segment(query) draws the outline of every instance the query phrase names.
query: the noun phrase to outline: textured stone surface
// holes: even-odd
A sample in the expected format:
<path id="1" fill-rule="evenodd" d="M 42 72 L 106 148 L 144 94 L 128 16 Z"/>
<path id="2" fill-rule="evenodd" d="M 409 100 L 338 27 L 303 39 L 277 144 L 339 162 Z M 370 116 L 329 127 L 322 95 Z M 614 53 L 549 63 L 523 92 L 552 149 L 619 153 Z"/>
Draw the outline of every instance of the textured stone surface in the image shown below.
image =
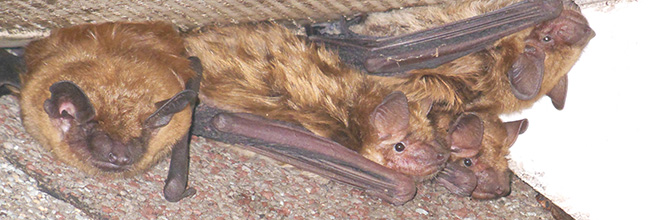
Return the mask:
<path id="1" fill-rule="evenodd" d="M 190 185 L 199 191 L 194 197 L 175 203 L 166 202 L 161 194 L 169 159 L 163 161 L 144 174 L 128 179 L 111 179 L 99 176 L 89 176 L 56 160 L 51 154 L 43 150 L 22 128 L 16 96 L 5 96 L 0 99 L 0 151 L 2 174 L 6 174 L 0 192 L 0 218 L 22 217 L 21 212 L 28 218 L 47 218 L 78 219 L 93 218 L 120 219 L 167 219 L 190 218 L 213 219 L 367 219 L 371 218 L 406 219 L 551 219 L 551 215 L 540 207 L 535 198 L 536 192 L 521 180 L 515 179 L 512 192 L 508 197 L 490 201 L 477 201 L 452 195 L 443 188 L 428 182 L 419 185 L 419 191 L 415 199 L 402 206 L 394 206 L 368 196 L 360 190 L 316 176 L 262 157 L 219 142 L 192 137 Z"/>

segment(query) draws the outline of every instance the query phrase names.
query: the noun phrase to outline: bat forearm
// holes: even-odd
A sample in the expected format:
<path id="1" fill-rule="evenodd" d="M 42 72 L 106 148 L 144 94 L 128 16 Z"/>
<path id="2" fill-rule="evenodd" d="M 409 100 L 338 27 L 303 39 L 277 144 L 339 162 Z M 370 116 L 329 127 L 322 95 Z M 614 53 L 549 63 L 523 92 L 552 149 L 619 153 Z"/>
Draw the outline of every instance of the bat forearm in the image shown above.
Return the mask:
<path id="1" fill-rule="evenodd" d="M 483 49 L 501 38 L 539 23 L 559 16 L 563 8 L 562 3 L 557 0 L 535 0 L 533 1 L 522 1 L 498 10 L 452 23 L 409 34 L 392 37 L 379 38 L 365 37 L 358 35 L 345 35 L 341 36 L 323 35 L 310 36 L 309 39 L 316 42 L 322 42 L 339 50 L 340 55 L 354 65 L 362 67 L 369 73 L 378 75 L 395 74 L 414 69 L 433 68 L 463 56 Z M 318 34 L 315 30 L 307 32 Z"/>
<path id="2" fill-rule="evenodd" d="M 211 123 L 214 128 L 211 132 L 203 126 L 195 126 L 195 134 L 235 144 L 243 144 L 243 148 L 295 166 L 302 169 L 342 182 L 364 189 L 367 193 L 381 198 L 393 204 L 403 204 L 413 198 L 416 192 L 415 182 L 409 177 L 366 159 L 355 152 L 328 139 L 317 136 L 306 130 L 283 124 L 247 114 L 228 113 L 213 109 L 207 115 L 205 107 L 200 106 L 195 121 L 202 121 L 196 123 Z"/>
<path id="3" fill-rule="evenodd" d="M 184 198 L 194 195 L 196 191 L 193 187 L 187 188 L 189 171 L 189 133 L 185 135 L 173 146 L 171 160 L 167 178 L 165 182 L 164 191 L 165 199 L 171 202 L 177 202 Z"/>

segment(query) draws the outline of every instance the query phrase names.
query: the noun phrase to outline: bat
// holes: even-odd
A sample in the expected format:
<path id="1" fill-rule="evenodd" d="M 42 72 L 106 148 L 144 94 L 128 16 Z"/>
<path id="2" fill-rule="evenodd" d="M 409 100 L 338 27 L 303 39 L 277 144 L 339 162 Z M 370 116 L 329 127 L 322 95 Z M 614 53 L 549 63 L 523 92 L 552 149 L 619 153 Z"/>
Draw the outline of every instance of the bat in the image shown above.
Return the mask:
<path id="1" fill-rule="evenodd" d="M 509 149 L 515 142 L 518 136 L 526 131 L 529 122 L 525 119 L 503 123 L 498 116 L 490 113 L 463 113 L 456 118 L 447 116 L 431 117 L 432 121 L 441 132 L 447 130 L 454 135 L 450 139 L 452 153 L 445 169 L 437 176 L 436 181 L 453 193 L 462 196 L 470 196 L 475 199 L 493 199 L 505 196 L 510 193 L 511 173 L 508 166 L 506 157 L 509 153 Z"/>
<path id="2" fill-rule="evenodd" d="M 469 140 L 475 140 L 474 144 L 465 143 L 467 149 L 462 152 L 457 152 L 460 148 L 453 137 L 451 158 L 445 169 L 437 176 L 437 181 L 456 194 L 464 196 L 471 196 L 477 199 L 492 199 L 507 195 L 510 191 L 511 172 L 507 168 L 508 147 L 512 146 L 518 135 L 524 132 L 529 123 L 525 120 L 503 123 L 497 115 L 501 112 L 494 113 L 482 113 L 475 117 L 468 116 L 464 118 L 476 118 L 464 124 L 475 124 L 471 130 L 465 138 Z M 436 99 L 433 112 L 439 113 L 430 117 L 442 133 L 449 130 L 448 126 L 456 117 L 440 113 L 443 112 L 459 112 L 466 111 L 463 104 L 474 97 L 466 98 L 458 94 L 470 93 L 475 85 L 482 84 L 486 87 L 495 86 L 491 81 L 481 82 L 487 78 L 480 75 L 484 66 L 476 65 L 479 56 L 472 54 L 440 66 L 435 69 L 419 69 L 411 70 L 406 77 L 372 77 L 373 79 L 402 91 L 412 100 Z M 494 2 L 489 3 L 473 2 L 471 7 L 465 2 L 458 2 L 452 7 L 445 7 L 437 6 L 413 9 L 402 12 L 372 14 L 366 20 L 361 33 L 376 35 L 385 35 L 389 32 L 403 32 L 424 27 L 433 23 L 444 24 L 464 19 L 469 15 L 475 15 L 479 12 L 484 12 L 497 6 Z M 344 29 L 343 33 L 348 36 L 363 37 Z M 425 19 L 419 22 L 408 16 Z M 436 10 L 453 11 L 460 13 L 439 12 Z M 472 138 L 474 133 L 476 137 L 484 136 L 488 139 Z M 355 60 L 344 60 L 348 63 L 355 64 Z M 347 41 L 336 45 L 349 45 Z M 325 41 L 326 46 L 330 46 L 331 42 Z M 317 42 L 321 40 L 320 36 L 316 36 Z M 501 4 L 509 2 L 501 0 Z M 471 110 L 486 110 L 467 108 Z M 395 27 L 401 27 L 397 31 Z"/>
<path id="3" fill-rule="evenodd" d="M 433 68 L 468 54 L 484 49 L 497 40 L 508 35 L 543 21 L 558 17 L 561 7 L 560 1 L 552 0 L 519 1 L 505 7 L 505 3 L 515 1 L 505 1 L 478 3 L 474 1 L 460 1 L 434 6 L 443 11 L 428 12 L 430 17 L 462 16 L 472 14 L 464 19 L 452 20 L 439 24 L 442 26 L 417 31 L 409 34 L 387 37 L 375 37 L 362 35 L 354 33 L 347 28 L 352 24 L 357 23 L 364 19 L 357 18 L 350 21 L 343 20 L 334 24 L 326 23 L 306 26 L 306 32 L 311 41 L 322 42 L 329 46 L 338 50 L 341 57 L 348 62 L 362 68 L 371 74 L 381 75 L 384 73 L 392 75 L 414 69 Z M 492 11 L 470 12 L 478 4 L 487 4 Z M 338 35 L 331 35 L 323 30 L 340 29 Z"/>
<path id="4" fill-rule="evenodd" d="M 563 109 L 567 90 L 567 73 L 574 64 L 589 41 L 595 34 L 581 14 L 577 5 L 572 2 L 544 1 L 522 1 L 503 0 L 490 2 L 458 1 L 432 6 L 397 11 L 393 13 L 371 14 L 365 19 L 363 24 L 352 26 L 358 19 L 330 24 L 319 24 L 306 29 L 310 40 L 323 43 L 328 47 L 338 50 L 346 62 L 364 69 L 371 74 L 390 76 L 385 82 L 401 87 L 409 97 L 436 94 L 435 106 L 444 111 L 492 111 L 498 114 L 514 112 L 529 107 L 542 96 L 548 95 L 557 109 Z M 473 49 L 461 54 L 443 49 L 457 44 L 446 41 L 473 42 L 447 36 L 448 23 L 459 24 L 471 23 L 481 33 L 487 32 L 492 37 Z M 527 21 L 518 26 L 500 25 L 486 25 L 486 21 L 478 18 L 490 19 L 488 15 L 507 13 L 509 8 L 521 9 L 522 13 L 512 18 Z M 332 36 L 319 30 L 324 26 L 336 26 L 342 34 Z M 378 35 L 398 35 L 394 37 L 371 37 L 361 34 Z M 362 34 L 352 33 L 349 27 Z M 498 10 L 504 4 L 512 4 Z M 385 60 L 380 63 L 376 56 Z M 462 34 L 475 34 L 469 31 Z M 353 52 L 362 54 L 348 55 Z M 432 33 L 427 36 L 420 33 Z"/>
<path id="5" fill-rule="evenodd" d="M 429 179 L 442 169 L 449 156 L 449 150 L 444 137 L 436 137 L 427 118 L 430 103 L 409 101 L 403 93 L 393 91 L 367 80 L 367 76 L 341 63 L 335 53 L 310 45 L 284 27 L 272 24 L 258 24 L 223 27 L 207 27 L 185 37 L 187 51 L 201 60 L 204 70 L 199 96 L 203 106 L 197 110 L 197 115 L 202 115 L 204 111 L 225 111 L 231 114 L 215 114 L 195 119 L 194 129 L 208 131 L 203 133 L 193 133 L 210 138 L 219 139 L 218 135 L 209 134 L 217 131 L 240 135 L 272 143 L 270 147 L 253 147 L 291 161 L 310 161 L 292 164 L 297 166 L 334 179 L 360 187 L 394 204 L 401 204 L 412 198 L 414 194 L 405 197 L 403 193 L 392 194 L 405 191 L 392 186 L 414 185 L 414 181 Z M 292 130 L 283 125 L 271 126 L 261 119 L 281 121 L 297 125 L 305 129 Z M 386 176 L 409 176 L 395 179 Z M 330 176 L 334 168 L 336 177 Z M 274 144 L 280 144 L 286 147 L 278 147 Z M 254 117 L 248 114 L 264 117 Z M 323 161 L 318 163 L 311 160 Z"/>
<path id="6" fill-rule="evenodd" d="M 329 139 L 318 136 L 299 126 L 271 120 L 262 117 L 244 113 L 232 113 L 201 103 L 197 108 L 192 128 L 192 134 L 215 139 L 232 144 L 237 144 L 247 150 L 261 154 L 277 160 L 323 176 L 332 179 L 364 189 L 369 194 L 394 204 L 403 204 L 413 198 L 416 193 L 416 186 L 414 180 L 408 176 L 368 160 L 357 153 Z"/>
<path id="7" fill-rule="evenodd" d="M 163 157 L 171 153 L 170 169 L 164 187 L 164 196 L 169 201 L 175 202 L 194 194 L 197 190 L 187 187 L 189 162 L 189 132 L 193 110 L 201 77 L 201 66 L 197 58 L 188 58 L 179 35 L 171 25 L 163 22 L 149 22 L 139 23 L 118 22 L 98 24 L 86 24 L 54 30 L 49 37 L 29 43 L 25 49 L 24 57 L 26 72 L 7 72 L 1 76 L 8 85 L 19 87 L 21 114 L 24 126 L 29 134 L 60 160 L 88 173 L 120 177 L 129 177 L 145 171 Z"/>
<path id="8" fill-rule="evenodd" d="M 241 58 L 247 58 L 255 56 L 265 57 L 265 61 L 253 60 L 245 63 L 252 63 L 257 64 L 275 60 L 277 57 L 269 55 L 271 49 L 263 49 L 262 51 L 258 51 L 248 48 L 244 49 L 227 45 L 218 41 L 227 41 L 234 45 L 238 40 L 242 44 L 253 45 L 257 46 L 250 46 L 253 48 L 271 48 L 274 50 L 281 50 L 284 54 L 292 50 L 290 49 L 285 49 L 285 42 L 293 42 L 286 39 L 286 37 L 278 37 L 283 40 L 277 40 L 281 46 L 270 45 L 263 40 L 257 39 L 249 40 L 251 39 L 237 40 L 233 40 L 229 38 L 225 40 L 223 38 L 204 40 L 203 45 L 196 46 L 196 40 L 190 40 L 190 45 L 194 45 L 192 50 L 199 50 L 203 52 L 194 52 L 197 56 L 202 57 L 196 54 L 201 53 L 208 54 L 207 58 L 203 56 L 202 60 L 211 59 L 216 59 L 213 57 L 219 57 L 219 59 L 224 59 L 223 63 L 215 64 L 206 64 L 218 67 L 228 66 L 223 68 L 223 72 L 230 77 L 237 78 L 252 78 L 246 80 L 253 80 L 257 82 L 269 82 L 268 78 L 257 76 L 253 77 L 249 76 L 241 77 L 235 77 L 233 72 L 239 73 L 261 68 L 262 67 L 252 67 L 248 64 L 238 64 L 240 65 L 232 68 L 232 62 L 236 62 L 239 63 L 244 61 L 237 60 Z M 220 139 L 220 137 L 216 137 L 214 133 L 217 128 L 206 128 L 211 126 L 209 125 L 195 125 L 201 121 L 206 121 L 210 120 L 208 116 L 206 119 L 199 120 L 195 120 L 195 124 L 194 126 L 196 130 L 208 130 L 210 134 L 198 134 L 201 136 L 212 137 L 210 138 Z M 264 151 L 268 153 L 277 156 L 273 158 L 284 158 L 286 161 L 288 157 L 296 157 L 295 154 L 285 153 L 279 153 L 279 150 L 272 150 L 268 149 L 264 150 L 259 150 L 259 148 L 264 148 L 259 146 L 257 151 Z M 222 103 L 208 103 L 209 106 L 217 106 L 224 109 L 228 109 L 232 111 L 241 111 L 242 108 L 247 108 L 242 106 L 234 108 L 231 105 L 237 105 L 237 103 L 230 103 L 226 104 Z M 264 31 L 259 31 L 255 33 L 246 32 L 242 33 L 237 33 L 229 32 L 214 34 L 221 37 L 226 36 L 249 36 L 259 34 L 259 32 L 263 32 L 268 35 L 268 33 Z M 472 176 L 475 180 L 470 188 L 470 193 L 477 186 L 477 182 L 473 172 L 466 168 L 462 169 L 456 169 L 465 171 L 466 175 L 455 175 L 458 177 L 468 177 Z M 290 58 L 302 63 L 293 66 L 302 66 L 304 61 L 303 55 L 296 56 L 296 55 L 290 53 Z M 269 136 L 273 136 L 273 134 L 281 136 L 291 136 L 291 135 L 281 132 L 270 131 L 270 129 L 265 129 L 265 133 Z M 249 137 L 253 136 L 253 134 L 247 134 L 247 132 L 252 133 L 253 127 L 247 127 L 247 129 L 239 130 L 239 134 Z M 257 110 L 259 115 L 264 115 L 265 117 L 269 117 L 269 112 L 273 112 L 272 108 L 261 108 L 264 110 Z M 240 56 L 235 56 L 235 59 L 231 54 L 224 55 L 222 51 L 218 50 L 237 51 L 246 51 L 238 54 Z M 297 144 L 290 147 L 296 148 L 298 147 L 302 149 L 296 149 L 297 152 L 304 152 L 306 147 L 310 143 L 304 143 L 303 145 Z M 236 102 L 244 102 L 242 98 L 253 94 L 246 92 L 242 92 L 242 94 L 232 96 L 240 98 Z M 278 96 L 277 92 L 272 92 L 267 88 L 257 91 L 263 94 L 271 94 Z M 211 102 L 211 97 L 205 97 L 203 89 L 201 94 L 200 94 L 202 102 Z M 219 91 L 231 91 L 240 89 L 226 88 L 214 89 L 214 94 L 219 93 Z M 312 82 L 315 80 L 297 80 L 300 82 L 293 82 L 293 85 L 304 84 Z M 313 156 L 314 152 L 311 148 L 308 153 L 302 153 L 303 157 L 308 157 Z M 318 164 L 319 169 L 326 169 L 331 168 L 332 164 L 325 165 Z M 268 137 L 262 141 L 265 142 L 273 142 L 271 148 L 275 148 L 272 146 L 279 143 L 276 141 L 272 141 Z M 264 102 L 265 97 L 253 97 L 252 99 Z M 248 82 L 238 82 L 237 85 L 248 85 Z M 320 63 L 324 61 L 318 59 L 313 61 L 312 63 Z M 223 82 L 217 83 L 205 83 L 212 85 L 219 85 Z M 296 123 L 301 124 L 301 120 L 297 120 L 293 119 Z M 208 82 L 207 77 L 211 77 L 207 75 L 203 82 Z M 393 204 L 397 203 L 395 199 L 391 200 Z M 510 189 L 509 183 L 508 181 L 506 188 Z M 325 137 L 329 137 L 328 135 L 318 134 Z M 270 71 L 267 69 L 265 70 L 261 70 L 260 72 Z M 216 48 L 223 48 L 221 49 L 210 49 L 211 47 Z M 284 63 L 283 62 L 282 66 L 290 66 Z M 268 102 L 279 101 L 275 99 Z M 389 194 L 384 198 L 393 196 Z M 255 86 L 255 88 L 264 88 Z M 226 125 L 231 123 L 222 123 Z M 247 123 L 251 125 L 256 123 Z M 339 177 L 343 179 L 348 177 Z M 293 62 L 287 61 L 288 64 Z M 457 184 L 458 180 L 453 183 Z M 332 63 L 332 61 L 328 61 L 328 63 Z M 205 108 L 209 110 L 213 108 Z M 250 108 L 249 110 L 244 112 L 250 112 Z M 314 120 L 309 118 L 306 120 Z M 332 145 L 333 149 L 336 145 Z M 336 160 L 341 158 L 333 159 L 331 160 Z M 485 186 L 489 184 L 481 184 Z M 278 119 L 272 116 L 271 118 Z M 256 109 L 260 108 L 259 105 Z M 349 79 L 344 81 L 350 81 Z M 449 135 L 453 137 L 453 134 Z M 285 151 L 289 153 L 289 150 Z M 487 155 L 486 153 L 481 155 Z M 449 175 L 452 172 L 448 172 Z M 380 189 L 386 189 L 385 187 Z M 368 187 L 366 187 L 367 191 Z M 275 65 L 280 66 L 282 65 Z"/>

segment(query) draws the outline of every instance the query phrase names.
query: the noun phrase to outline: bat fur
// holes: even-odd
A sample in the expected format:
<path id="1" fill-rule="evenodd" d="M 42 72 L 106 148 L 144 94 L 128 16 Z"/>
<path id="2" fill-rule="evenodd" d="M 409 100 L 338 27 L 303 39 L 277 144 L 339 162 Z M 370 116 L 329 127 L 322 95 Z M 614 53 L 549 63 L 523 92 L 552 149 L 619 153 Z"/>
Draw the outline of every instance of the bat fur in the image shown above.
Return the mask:
<path id="1" fill-rule="evenodd" d="M 455 117 L 443 117 L 444 112 L 479 112 L 485 128 L 482 145 L 476 155 L 460 157 L 456 152 L 451 153 L 450 165 L 439 178 L 449 190 L 461 195 L 471 194 L 475 198 L 494 198 L 506 195 L 510 188 L 510 172 L 506 166 L 506 156 L 517 135 L 524 132 L 528 123 L 524 121 L 504 123 L 499 119 L 498 114 L 514 112 L 529 107 L 538 99 L 546 94 L 550 96 L 556 108 L 562 109 L 564 103 L 567 82 L 566 74 L 579 56 L 582 50 L 594 34 L 574 3 L 565 3 L 565 9 L 558 18 L 540 24 L 501 39 L 485 50 L 465 56 L 433 69 L 417 69 L 409 71 L 404 77 L 390 77 L 372 76 L 371 78 L 405 93 L 410 100 L 434 100 L 432 119 L 441 132 L 449 130 L 450 121 Z M 489 12 L 517 2 L 512 0 L 499 1 L 464 1 L 442 2 L 438 5 L 412 8 L 383 13 L 374 13 L 367 16 L 363 24 L 351 26 L 351 30 L 358 34 L 377 36 L 392 36 L 415 32 Z M 533 99 L 525 100 L 515 96 L 508 73 L 519 60 L 531 61 L 524 50 L 531 44 L 540 45 L 536 40 L 552 35 L 553 41 L 544 44 L 544 68 L 544 76 L 540 90 Z M 464 161 L 467 161 L 476 178 L 467 177 L 463 178 L 459 175 L 470 175 L 470 172 L 463 172 Z M 475 190 L 471 189 L 472 185 L 464 182 L 480 178 L 485 179 L 478 182 Z M 519 130 L 506 135 L 505 130 Z"/>
<path id="2" fill-rule="evenodd" d="M 185 90 L 187 81 L 197 77 L 186 54 L 182 39 L 172 26 L 163 22 L 130 23 L 125 22 L 97 24 L 87 24 L 54 30 L 49 37 L 31 42 L 25 49 L 26 72 L 20 76 L 21 86 L 19 93 L 22 119 L 27 132 L 60 160 L 88 173 L 118 177 L 129 177 L 143 172 L 174 150 L 172 162 L 165 188 L 166 199 L 176 201 L 193 193 L 193 189 L 186 191 L 187 177 L 187 149 L 176 149 L 188 145 L 188 134 L 191 123 L 193 101 L 196 97 L 196 92 Z"/>
<path id="3" fill-rule="evenodd" d="M 342 63 L 334 53 L 307 43 L 283 27 L 271 24 L 260 24 L 223 27 L 208 27 L 185 38 L 189 53 L 200 58 L 205 69 L 200 92 L 200 99 L 204 104 L 233 112 L 249 113 L 271 119 L 295 123 L 320 136 L 329 138 L 357 152 L 370 160 L 418 179 L 429 178 L 443 167 L 450 153 L 443 137 L 434 136 L 432 128 L 426 116 L 430 107 L 429 103 L 419 103 L 410 101 L 401 93 L 393 91 L 371 81 L 364 75 Z"/>
<path id="4" fill-rule="evenodd" d="M 583 49 L 595 34 L 589 26 L 586 19 L 580 14 L 580 9 L 573 2 L 565 2 L 564 9 L 558 18 L 537 25 L 501 39 L 485 50 L 465 56 L 433 69 L 420 69 L 410 71 L 406 77 L 378 78 L 385 84 L 391 84 L 405 88 L 401 90 L 409 97 L 427 98 L 432 94 L 441 94 L 435 96 L 434 106 L 442 110 L 467 111 L 489 111 L 499 114 L 515 112 L 531 107 L 535 101 L 552 92 L 559 82 L 567 84 L 566 75 L 579 57 Z M 505 6 L 517 2 L 517 0 L 500 0 L 498 1 L 457 1 L 443 2 L 439 5 L 411 8 L 384 13 L 374 13 L 369 15 L 362 24 L 351 26 L 351 30 L 360 34 L 376 36 L 389 36 L 413 32 L 479 15 Z M 513 94 L 508 74 L 517 60 L 522 58 L 526 48 L 530 48 L 534 44 L 544 55 L 543 77 L 539 91 L 526 100 L 519 99 Z M 562 109 L 564 101 L 564 92 L 561 97 L 553 97 L 555 107 Z M 543 42 L 546 36 L 552 37 L 550 42 Z"/>

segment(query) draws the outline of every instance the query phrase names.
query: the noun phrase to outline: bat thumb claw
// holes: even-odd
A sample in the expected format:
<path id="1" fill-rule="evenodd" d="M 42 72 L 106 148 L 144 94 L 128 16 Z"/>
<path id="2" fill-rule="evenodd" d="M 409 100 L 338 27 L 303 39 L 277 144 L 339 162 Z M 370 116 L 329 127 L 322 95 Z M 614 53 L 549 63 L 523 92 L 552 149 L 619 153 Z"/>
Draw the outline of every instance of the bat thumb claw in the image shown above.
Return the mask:
<path id="1" fill-rule="evenodd" d="M 218 114 L 211 119 L 211 123 L 216 130 L 223 132 L 229 132 L 232 130 L 233 118 L 231 115 L 227 114 Z"/>

